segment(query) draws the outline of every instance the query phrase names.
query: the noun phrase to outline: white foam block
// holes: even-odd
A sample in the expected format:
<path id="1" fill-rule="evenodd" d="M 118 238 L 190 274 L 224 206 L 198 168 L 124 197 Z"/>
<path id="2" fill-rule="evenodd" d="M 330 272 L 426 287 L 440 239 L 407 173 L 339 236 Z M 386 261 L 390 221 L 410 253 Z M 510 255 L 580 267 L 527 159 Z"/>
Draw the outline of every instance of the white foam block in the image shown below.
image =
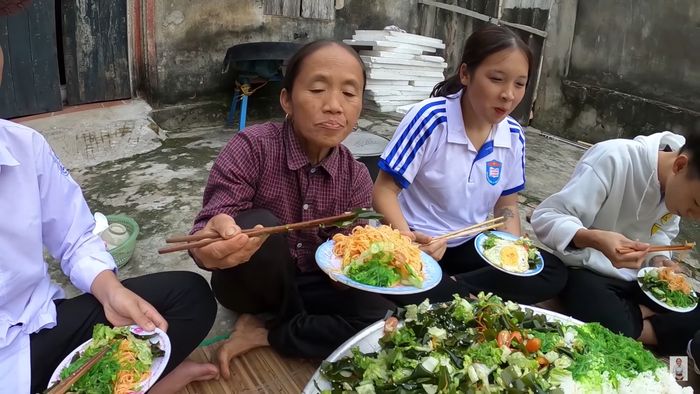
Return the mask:
<path id="1" fill-rule="evenodd" d="M 366 50 L 360 50 L 359 53 L 362 56 L 368 56 L 379 57 L 392 58 L 410 60 L 414 60 L 421 55 L 416 56 L 416 55 L 402 53 L 382 51 Z"/>
<path id="2" fill-rule="evenodd" d="M 367 77 L 375 79 L 398 80 L 417 80 L 426 78 L 431 79 L 437 79 L 444 78 L 443 72 L 433 71 L 427 71 L 407 69 L 397 69 L 395 70 L 369 70 Z M 415 77 L 417 78 L 406 78 L 406 76 Z"/>
<path id="3" fill-rule="evenodd" d="M 402 32 L 392 31 L 386 31 L 390 34 L 388 35 L 399 38 L 405 38 L 417 43 L 417 44 L 434 47 L 440 49 L 444 49 L 445 45 L 443 41 L 439 39 L 434 38 L 421 35 L 414 34 Z"/>
<path id="4" fill-rule="evenodd" d="M 367 83 L 367 87 L 375 85 L 388 85 L 396 87 L 401 86 L 405 86 L 412 90 L 413 86 L 409 86 L 409 80 L 390 80 L 374 79 L 368 78 Z"/>
<path id="5" fill-rule="evenodd" d="M 415 40 L 405 37 L 397 37 L 380 33 L 374 33 L 372 34 L 365 34 L 361 35 L 355 34 L 352 38 L 353 40 L 362 42 L 369 41 L 385 41 L 402 44 L 415 46 L 426 52 L 431 53 L 436 52 L 437 49 L 444 49 L 445 45 L 441 43 L 436 45 L 427 45 L 421 41 Z"/>
<path id="6" fill-rule="evenodd" d="M 365 63 L 382 65 L 389 66 L 410 66 L 411 68 L 418 67 L 445 69 L 448 65 L 445 63 L 430 62 L 417 60 L 413 60 L 394 58 L 383 57 L 363 56 L 361 54 L 361 58 Z"/>
<path id="7" fill-rule="evenodd" d="M 416 55 L 420 55 L 424 52 L 421 50 L 417 50 L 405 47 L 392 47 L 378 46 L 374 46 L 372 51 L 378 51 L 392 53 L 410 54 L 415 56 Z"/>
<path id="8" fill-rule="evenodd" d="M 417 87 L 433 87 L 438 83 L 444 81 L 444 78 L 440 79 L 421 78 L 423 79 L 416 79 L 409 82 L 410 85 Z"/>
<path id="9" fill-rule="evenodd" d="M 445 60 L 444 58 L 439 56 L 425 55 L 418 55 L 414 57 L 418 60 L 429 62 L 443 63 Z"/>

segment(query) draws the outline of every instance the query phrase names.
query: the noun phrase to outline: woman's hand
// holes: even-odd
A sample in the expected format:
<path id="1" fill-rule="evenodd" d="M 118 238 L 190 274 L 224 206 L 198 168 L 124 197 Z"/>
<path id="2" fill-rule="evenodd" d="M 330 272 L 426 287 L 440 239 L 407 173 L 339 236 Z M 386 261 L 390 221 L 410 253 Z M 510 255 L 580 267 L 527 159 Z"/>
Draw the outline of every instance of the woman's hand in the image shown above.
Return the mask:
<path id="1" fill-rule="evenodd" d="M 152 331 L 157 327 L 164 331 L 167 331 L 168 325 L 166 321 L 153 306 L 125 287 L 120 283 L 112 271 L 104 271 L 96 277 L 91 286 L 91 292 L 103 306 L 106 318 L 114 327 L 120 327 L 135 324 L 141 328 L 148 331 Z"/>
<path id="2" fill-rule="evenodd" d="M 400 232 L 404 235 L 410 238 L 412 241 L 422 245 L 418 248 L 423 251 L 437 261 L 440 261 L 444 255 L 446 251 L 447 246 L 447 242 L 445 239 L 441 239 L 431 244 L 432 237 L 416 231 L 411 232 Z"/>
<path id="3" fill-rule="evenodd" d="M 210 219 L 204 228 L 194 234 L 211 233 L 219 234 L 223 239 L 203 247 L 191 250 L 194 256 L 205 268 L 214 269 L 224 269 L 234 267 L 240 264 L 247 262 L 263 243 L 267 236 L 263 236 L 250 238 L 246 235 L 242 233 L 240 227 L 237 226 L 233 218 L 224 214 L 220 214 Z M 254 228 L 263 228 L 259 225 Z"/>

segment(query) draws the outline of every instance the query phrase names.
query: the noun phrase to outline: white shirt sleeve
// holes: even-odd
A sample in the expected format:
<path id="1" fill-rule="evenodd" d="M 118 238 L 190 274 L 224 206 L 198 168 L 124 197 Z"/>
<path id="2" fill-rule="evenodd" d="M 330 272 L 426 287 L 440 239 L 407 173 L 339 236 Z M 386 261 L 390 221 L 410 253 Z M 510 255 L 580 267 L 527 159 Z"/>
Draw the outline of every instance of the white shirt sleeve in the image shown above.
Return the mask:
<path id="1" fill-rule="evenodd" d="M 525 188 L 526 179 L 525 172 L 525 137 L 522 128 L 517 128 L 511 125 L 511 132 L 518 131 L 518 136 L 517 143 L 514 147 L 515 160 L 508 164 L 508 171 L 506 189 L 500 194 L 503 196 L 511 195 L 511 194 L 519 192 Z"/>
<path id="2" fill-rule="evenodd" d="M 532 215 L 531 224 L 538 239 L 545 245 L 564 254 L 570 253 L 569 246 L 575 235 L 579 230 L 588 228 L 593 222 L 609 193 L 609 186 L 601 179 L 590 165 L 581 162 L 575 169 L 570 181 L 566 184 L 562 190 L 552 195 L 539 204 Z"/>
<path id="3" fill-rule="evenodd" d="M 101 239 L 92 233 L 95 225 L 94 218 L 85 200 L 80 187 L 72 178 L 43 137 L 37 134 L 34 143 L 37 160 L 36 164 L 39 190 L 41 198 L 42 236 L 44 245 L 52 256 L 60 261 L 62 270 L 79 290 L 89 293 L 91 285 L 97 275 L 106 270 L 112 270 L 116 275 L 117 269 L 113 258 L 107 251 Z"/>
<path id="4" fill-rule="evenodd" d="M 393 178 L 402 188 L 407 188 L 413 181 L 430 152 L 429 146 L 434 146 L 429 139 L 438 129 L 442 124 L 447 122 L 447 115 L 444 100 L 436 101 L 429 100 L 413 106 L 401 122 L 389 143 L 384 150 L 380 158 L 379 167 Z"/>

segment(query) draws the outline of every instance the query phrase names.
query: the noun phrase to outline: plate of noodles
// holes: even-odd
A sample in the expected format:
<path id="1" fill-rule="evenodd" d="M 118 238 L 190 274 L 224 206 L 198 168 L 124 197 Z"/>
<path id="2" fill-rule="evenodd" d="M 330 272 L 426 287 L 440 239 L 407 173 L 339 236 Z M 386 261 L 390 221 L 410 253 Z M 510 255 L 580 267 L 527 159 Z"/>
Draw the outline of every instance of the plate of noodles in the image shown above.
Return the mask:
<path id="1" fill-rule="evenodd" d="M 683 275 L 679 274 L 673 267 L 646 267 L 639 270 L 637 276 L 637 280 L 644 293 L 655 302 L 661 306 L 674 312 L 685 313 L 692 311 L 698 306 L 698 296 Z"/>
<path id="2" fill-rule="evenodd" d="M 434 288 L 442 279 L 442 271 L 438 263 L 431 257 L 419 249 L 412 241 L 397 230 L 385 225 L 375 227 L 367 225 L 355 227 L 349 235 L 337 234 L 318 248 L 316 254 L 316 259 L 318 266 L 333 279 L 348 286 L 374 293 L 387 294 L 411 294 L 420 293 Z"/>
<path id="3" fill-rule="evenodd" d="M 166 367 L 171 353 L 171 346 L 168 336 L 161 330 L 157 328 L 154 332 L 148 332 L 134 325 L 124 327 L 112 328 L 98 323 L 93 330 L 93 338 L 82 344 L 64 359 L 53 373 L 49 384 L 50 388 L 69 376 L 108 345 L 111 349 L 70 388 L 68 392 L 80 394 L 143 394 L 154 385 Z"/>

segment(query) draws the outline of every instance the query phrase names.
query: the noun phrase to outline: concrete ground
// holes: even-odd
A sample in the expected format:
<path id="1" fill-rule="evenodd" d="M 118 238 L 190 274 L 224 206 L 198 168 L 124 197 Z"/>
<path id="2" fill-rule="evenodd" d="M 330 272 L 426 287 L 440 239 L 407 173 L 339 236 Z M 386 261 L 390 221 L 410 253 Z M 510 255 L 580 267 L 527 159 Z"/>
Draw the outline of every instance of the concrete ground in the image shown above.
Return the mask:
<path id="1" fill-rule="evenodd" d="M 141 229 L 134 257 L 120 272 L 121 279 L 168 270 L 190 270 L 208 277 L 208 273 L 198 269 L 185 252 L 158 256 L 157 250 L 165 246 L 164 238 L 189 234 L 194 218 L 201 206 L 202 193 L 212 164 L 220 151 L 237 129 L 207 128 L 175 133 L 169 133 L 160 129 L 148 116 L 150 109 L 143 101 L 135 100 L 130 104 L 28 121 L 26 125 L 35 128 L 44 134 L 74 178 L 82 187 L 92 210 L 106 214 L 124 215 L 136 220 Z M 524 232 L 534 235 L 525 217 L 538 202 L 560 189 L 567 182 L 576 163 L 583 153 L 583 149 L 548 138 L 535 129 L 527 128 L 527 186 L 521 197 L 521 214 Z M 358 125 L 360 129 L 388 137 L 393 133 L 400 119 L 366 111 Z M 221 308 L 217 319 L 209 338 L 229 333 L 235 320 L 235 314 Z M 54 260 L 50 269 L 52 278 L 66 289 L 69 297 L 77 294 Z M 684 223 L 679 241 L 692 241 L 698 238 L 698 227 Z M 697 275 L 697 259 L 688 261 Z M 699 282 L 694 281 L 696 289 L 700 290 Z"/>

